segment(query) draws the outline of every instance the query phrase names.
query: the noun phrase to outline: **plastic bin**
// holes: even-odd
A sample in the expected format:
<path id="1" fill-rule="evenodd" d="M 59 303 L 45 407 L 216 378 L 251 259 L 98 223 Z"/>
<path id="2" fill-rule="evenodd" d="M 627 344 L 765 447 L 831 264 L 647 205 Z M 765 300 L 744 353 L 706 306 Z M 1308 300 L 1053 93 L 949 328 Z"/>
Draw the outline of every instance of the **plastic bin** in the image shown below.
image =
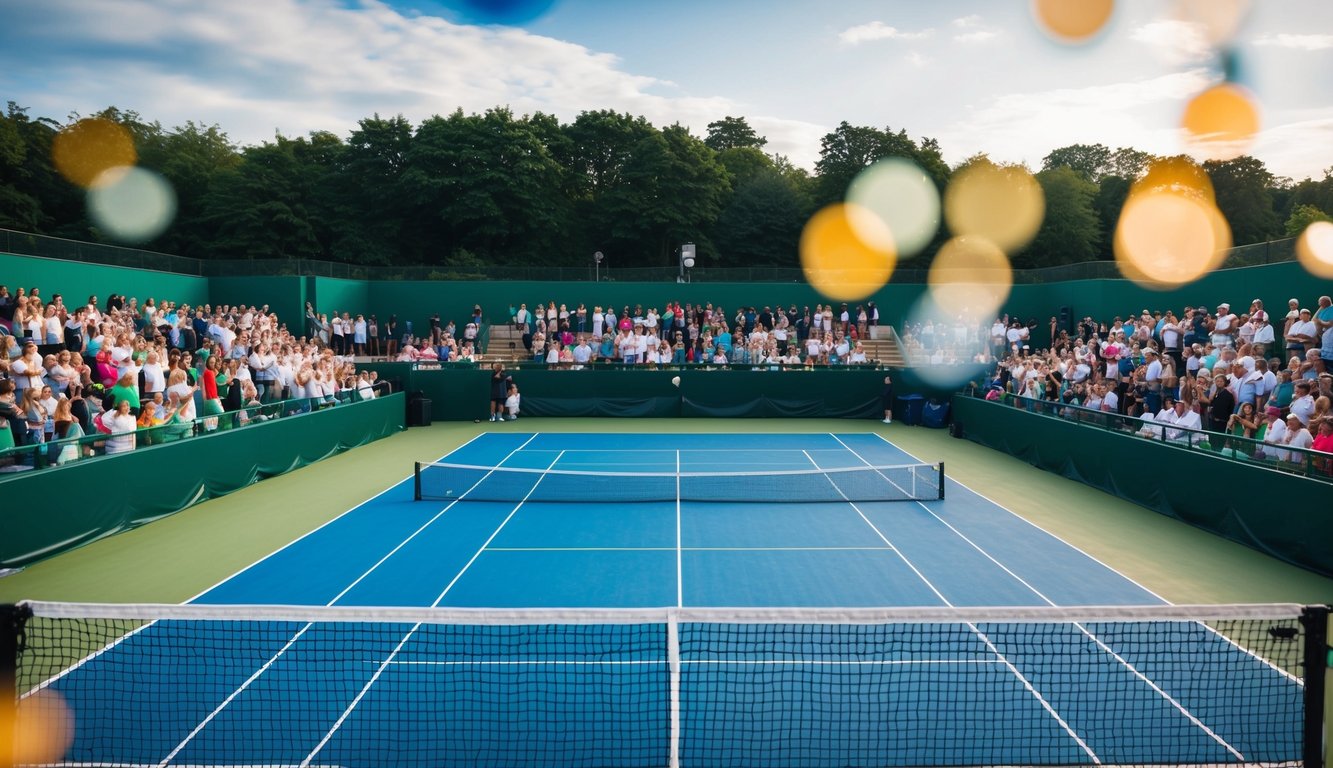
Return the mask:
<path id="1" fill-rule="evenodd" d="M 922 417 L 922 425 L 931 428 L 940 429 L 946 427 L 949 419 L 949 415 L 950 405 L 948 401 L 943 402 L 929 401 L 924 405 Z"/>
<path id="2" fill-rule="evenodd" d="M 432 422 L 432 401 L 420 393 L 413 393 L 407 404 L 407 420 L 408 426 L 430 426 Z"/>
<path id="3" fill-rule="evenodd" d="M 922 395 L 912 394 L 914 395 L 898 396 L 895 408 L 895 414 L 903 424 L 911 426 L 921 425 L 926 400 Z"/>

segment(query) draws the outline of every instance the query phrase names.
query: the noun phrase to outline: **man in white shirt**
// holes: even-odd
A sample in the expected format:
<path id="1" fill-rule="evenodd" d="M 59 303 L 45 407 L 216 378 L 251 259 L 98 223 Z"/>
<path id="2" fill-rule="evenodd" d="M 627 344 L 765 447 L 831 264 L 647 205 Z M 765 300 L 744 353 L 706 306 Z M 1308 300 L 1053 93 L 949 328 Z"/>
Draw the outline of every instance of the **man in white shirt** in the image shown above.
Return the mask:
<path id="1" fill-rule="evenodd" d="M 1173 417 L 1170 422 L 1175 428 L 1168 428 L 1165 434 L 1166 440 L 1177 441 L 1187 441 L 1191 443 L 1196 434 L 1187 430 L 1202 430 L 1202 424 L 1200 416 L 1183 401 L 1177 401 L 1173 407 Z"/>
<path id="2" fill-rule="evenodd" d="M 1314 399 L 1311 393 L 1311 383 L 1307 380 L 1296 381 L 1294 388 L 1294 396 L 1289 408 L 1289 414 L 1297 418 L 1302 425 L 1308 426 L 1310 416 L 1314 411 Z"/>
<path id="3" fill-rule="evenodd" d="M 1317 325 L 1313 322 L 1311 311 L 1303 307 L 1299 312 L 1297 320 L 1291 324 L 1285 336 L 1288 355 L 1303 353 L 1306 349 L 1318 343 Z"/>
<path id="4" fill-rule="evenodd" d="M 1262 446 L 1259 451 L 1261 457 L 1273 459 L 1279 458 L 1279 452 L 1273 446 L 1281 443 L 1286 431 L 1285 422 L 1282 418 L 1280 409 L 1275 406 L 1267 406 L 1264 412 L 1267 422 Z"/>
<path id="5" fill-rule="evenodd" d="M 1218 306 L 1218 310 L 1212 334 L 1212 342 L 1215 347 L 1231 347 L 1233 343 L 1233 335 L 1238 319 L 1235 315 L 1231 313 L 1229 304 L 1223 303 Z"/>
<path id="6" fill-rule="evenodd" d="M 1157 412 L 1161 407 L 1161 388 L 1162 366 L 1157 351 L 1150 347 L 1144 350 L 1145 357 L 1148 361 L 1145 371 L 1145 381 L 1147 388 L 1145 399 L 1145 404 L 1149 412 Z"/>
<path id="7" fill-rule="evenodd" d="M 592 354 L 592 350 L 585 336 L 580 336 L 577 346 L 572 350 L 572 357 L 575 369 L 582 369 L 590 361 Z"/>

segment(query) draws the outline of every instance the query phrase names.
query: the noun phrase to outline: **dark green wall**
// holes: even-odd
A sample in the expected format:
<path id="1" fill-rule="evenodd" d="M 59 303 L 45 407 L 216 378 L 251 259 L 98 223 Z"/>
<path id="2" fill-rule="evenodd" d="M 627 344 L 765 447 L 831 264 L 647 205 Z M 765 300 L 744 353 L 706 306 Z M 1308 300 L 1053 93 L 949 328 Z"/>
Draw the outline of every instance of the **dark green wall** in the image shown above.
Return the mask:
<path id="1" fill-rule="evenodd" d="M 1212 451 L 1187 448 L 1143 439 L 1134 435 L 1095 428 L 1054 416 L 1033 413 L 1007 405 L 956 395 L 953 399 L 953 420 L 969 439 L 1056 473 L 1324 575 L 1333 576 L 1333 517 L 1329 513 L 1333 489 L 1327 482 L 1308 479 L 1253 462 L 1224 459 Z"/>
<path id="2" fill-rule="evenodd" d="M 313 287 L 306 299 L 313 302 L 318 312 L 329 314 L 336 312 L 340 314 L 346 312 L 354 319 L 359 313 L 368 316 L 375 311 L 369 307 L 369 283 L 362 281 L 320 277 L 310 278 Z"/>
<path id="3" fill-rule="evenodd" d="M 209 301 L 209 278 L 169 273 L 0 253 L 0 284 L 7 285 L 12 295 L 19 286 L 29 289 L 39 287 L 44 301 L 49 300 L 55 292 L 63 295 L 67 307 L 84 305 L 90 295 L 97 295 L 102 305 L 110 294 L 115 293 L 138 299 L 141 306 L 150 296 L 159 302 L 165 300 L 200 305 Z"/>
<path id="4" fill-rule="evenodd" d="M 386 397 L 204 435 L 164 445 L 141 448 L 130 453 L 92 458 L 67 465 L 0 476 L 0 498 L 52 499 L 66 497 L 71 489 L 118 489 L 110 492 L 83 495 L 79 503 L 61 505 L 57 513 L 48 503 L 5 509 L 5 536 L 0 537 L 0 567 L 17 567 L 172 514 L 196 503 L 237 490 L 264 478 L 280 474 L 403 430 L 406 403 L 401 393 Z M 136 484 L 136 493 L 125 492 L 129 478 L 152 478 L 152 482 Z"/>
<path id="5" fill-rule="evenodd" d="M 304 278 L 296 276 L 273 276 L 269 277 L 209 277 L 209 295 L 213 304 L 241 304 L 262 306 L 266 304 L 279 315 L 279 320 L 299 335 L 303 326 Z"/>

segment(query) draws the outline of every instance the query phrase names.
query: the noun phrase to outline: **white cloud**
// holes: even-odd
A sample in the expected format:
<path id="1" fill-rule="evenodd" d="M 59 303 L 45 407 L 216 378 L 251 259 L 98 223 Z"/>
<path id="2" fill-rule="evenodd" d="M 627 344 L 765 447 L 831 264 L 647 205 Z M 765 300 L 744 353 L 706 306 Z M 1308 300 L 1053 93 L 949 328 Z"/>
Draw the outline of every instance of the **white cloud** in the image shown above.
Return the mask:
<path id="1" fill-rule="evenodd" d="M 924 40 L 934 35 L 934 29 L 927 29 L 915 32 L 903 31 L 879 21 L 873 21 L 868 23 L 848 28 L 839 34 L 839 40 L 843 45 L 852 46 L 880 40 Z"/>
<path id="2" fill-rule="evenodd" d="M 1323 34 L 1282 34 L 1265 35 L 1255 40 L 1253 44 L 1259 46 L 1275 47 L 1308 51 L 1323 50 L 1333 48 L 1333 35 Z"/>
<path id="3" fill-rule="evenodd" d="M 969 28 L 978 26 L 982 20 L 982 16 L 975 14 L 954 19 L 951 23 L 953 27 L 962 28 Z"/>
<path id="4" fill-rule="evenodd" d="M 930 60 L 918 52 L 916 51 L 910 51 L 905 58 L 908 64 L 916 68 L 925 68 L 930 62 Z"/>
<path id="5" fill-rule="evenodd" d="M 996 32 L 985 30 L 977 30 L 979 31 L 970 32 L 953 36 L 954 41 L 966 44 L 981 43 L 992 39 L 998 36 Z"/>
<path id="6" fill-rule="evenodd" d="M 812 167 L 825 127 L 802 121 L 749 113 L 745 104 L 726 97 L 684 95 L 669 81 L 624 71 L 618 57 L 519 29 L 459 25 L 431 16 L 405 16 L 379 0 L 360 0 L 351 8 L 340 0 L 266 0 L 262 3 L 197 3 L 192 0 L 109 0 L 91 4 L 76 0 L 48 0 L 42 11 L 64 23 L 44 28 L 54 42 L 118 52 L 103 59 L 52 56 L 43 68 L 44 93 L 22 97 L 34 113 L 61 115 L 72 109 L 88 114 L 113 103 L 171 127 L 189 121 L 219 124 L 237 143 L 250 144 L 272 139 L 276 131 L 292 137 L 323 129 L 344 135 L 370 114 L 402 114 L 413 123 L 460 108 L 469 113 L 506 105 L 519 114 L 542 111 L 568 121 L 584 110 L 610 109 L 644 116 L 658 127 L 681 122 L 702 137 L 708 123 L 727 115 L 744 114 L 770 141 L 767 150 L 787 154 L 795 164 Z"/>
<path id="7" fill-rule="evenodd" d="M 1025 162 L 1035 169 L 1043 157 L 1053 149 L 1076 143 L 1102 143 L 1114 148 L 1128 145 L 1157 154 L 1175 154 L 1183 151 L 1177 126 L 1180 104 L 1211 82 L 1205 70 L 1200 69 L 1139 81 L 998 96 L 977 107 L 970 108 L 962 119 L 942 132 L 938 137 L 954 163 L 976 152 L 987 152 L 995 160 Z"/>
<path id="8" fill-rule="evenodd" d="M 1178 66 L 1200 62 L 1212 55 L 1212 49 L 1208 42 L 1205 26 L 1197 23 L 1175 20 L 1160 20 L 1148 23 L 1134 30 L 1130 35 L 1131 40 L 1147 45 L 1160 60 L 1171 66 Z"/>

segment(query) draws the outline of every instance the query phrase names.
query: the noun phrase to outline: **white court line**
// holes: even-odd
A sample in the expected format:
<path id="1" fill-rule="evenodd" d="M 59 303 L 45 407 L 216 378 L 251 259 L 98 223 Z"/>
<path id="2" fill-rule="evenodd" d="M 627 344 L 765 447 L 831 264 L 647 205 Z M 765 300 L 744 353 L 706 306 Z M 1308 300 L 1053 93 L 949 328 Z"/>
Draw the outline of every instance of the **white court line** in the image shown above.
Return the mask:
<path id="1" fill-rule="evenodd" d="M 304 625 L 287 643 L 219 704 L 157 765 L 161 768 L 169 764 L 174 757 L 193 741 L 196 736 L 280 658 L 313 626 L 312 622 Z M 452 501 L 392 549 L 327 603 L 327 607 L 333 605 L 390 558 L 451 509 L 457 501 Z M 529 442 L 537 436 L 534 434 L 502 459 L 502 463 L 519 451 Z M 479 479 L 467 490 L 470 491 L 486 479 L 487 475 Z"/>
<path id="2" fill-rule="evenodd" d="M 1073 622 L 1074 626 L 1100 649 L 1105 652 L 1179 712 L 1192 724 L 1201 730 L 1239 760 L 1245 761 L 1244 756 L 1211 728 L 1204 723 L 1187 708 L 1131 663 L 1116 652 L 1080 622 Z M 1029 590 L 1036 596 L 1050 606 L 1058 607 L 1056 603 L 1027 581 L 1021 577 L 975 542 L 923 503 L 916 502 L 923 509 L 969 545 Z M 849 446 L 843 444 L 856 458 L 869 466 L 873 466 L 870 462 Z"/>
<path id="3" fill-rule="evenodd" d="M 673 552 L 678 551 L 760 552 L 775 551 L 882 551 L 884 547 L 854 546 L 825 546 L 823 547 L 493 547 L 488 549 L 489 552 L 649 552 L 656 551 Z"/>
<path id="4" fill-rule="evenodd" d="M 1057 541 L 1140 589 L 1165 605 L 1175 605 L 1154 591 L 1093 555 L 1052 532 L 1045 529 L 984 494 L 959 481 L 955 480 L 958 485 L 1001 510 L 1020 522 Z M 1245 648 L 1206 624 L 1201 624 L 1205 629 L 1238 651 L 1247 655 L 1296 684 L 1304 688 L 1304 681 L 1268 660 Z M 919 458 L 902 448 L 890 442 L 878 433 L 870 432 L 856 434 L 869 434 L 883 442 L 888 446 L 920 463 Z"/>
<path id="5" fill-rule="evenodd" d="M 677 607 L 683 607 L 683 563 L 682 540 L 682 505 L 680 481 L 681 461 L 680 452 L 678 449 L 675 453 L 676 467 L 676 476 L 675 480 L 676 488 L 675 510 L 676 536 L 676 557 Z"/>
<path id="6" fill-rule="evenodd" d="M 1018 679 L 1023 686 L 1086 754 L 1090 757 L 1095 764 L 1101 765 L 1101 759 L 1073 729 L 1019 669 L 1005 657 L 989 638 L 973 622 L 966 622 L 969 628 L 1010 672 Z M 860 509 L 856 504 L 848 500 L 847 502 L 884 543 L 910 568 L 945 606 L 955 607 L 943 594 L 888 538 Z M 837 486 L 830 481 L 839 494 L 845 496 Z M 812 457 L 811 462 L 818 468 Z"/>
<path id="7" fill-rule="evenodd" d="M 308 768 L 316 756 L 327 744 L 341 727 L 406 644 L 422 625 L 418 622 L 406 634 L 348 705 L 321 740 L 300 764 L 301 768 Z M 515 515 L 540 484 L 543 474 L 522 498 L 463 567 L 434 600 L 430 607 L 438 607 L 440 603 L 498 535 Z M 561 459 L 558 454 L 546 469 L 550 470 Z M 521 445 L 515 452 L 522 449 Z"/>
<path id="8" fill-rule="evenodd" d="M 245 566 L 185 601 L 191 603 L 225 583 L 275 556 L 366 505 L 411 479 L 411 475 L 394 483 L 358 504 L 255 561 Z M 144 630 L 154 625 L 157 621 L 152 621 L 138 627 L 123 635 L 53 676 L 47 679 L 21 697 L 24 698 L 51 685 L 89 662 L 94 660 Z M 487 433 L 481 433 L 453 449 L 445 457 L 460 450 Z"/>
<path id="9" fill-rule="evenodd" d="M 1004 661 L 997 659 L 960 659 L 954 660 L 938 659 L 898 660 L 847 660 L 843 661 L 790 659 L 729 660 L 719 659 L 681 660 L 683 666 L 915 666 L 956 665 L 1001 665 Z M 449 667 L 454 666 L 504 667 L 514 666 L 669 666 L 670 660 L 541 660 L 519 661 L 491 660 L 451 661 L 392 661 L 391 666 Z M 365 660 L 364 664 L 378 664 L 379 662 Z"/>

